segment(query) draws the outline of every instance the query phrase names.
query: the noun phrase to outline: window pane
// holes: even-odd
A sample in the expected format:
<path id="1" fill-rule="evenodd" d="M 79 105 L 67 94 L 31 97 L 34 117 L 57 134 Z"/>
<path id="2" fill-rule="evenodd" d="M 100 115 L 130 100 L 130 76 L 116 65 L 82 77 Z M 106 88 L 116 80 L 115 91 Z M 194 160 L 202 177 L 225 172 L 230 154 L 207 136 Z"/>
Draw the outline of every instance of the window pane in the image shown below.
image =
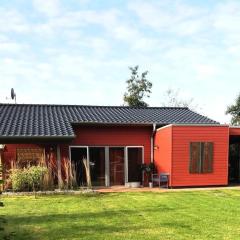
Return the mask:
<path id="1" fill-rule="evenodd" d="M 202 172 L 205 173 L 209 173 L 213 171 L 213 143 L 209 142 L 206 142 L 202 144 L 203 151 L 201 152 L 203 152 L 202 159 Z"/>
<path id="2" fill-rule="evenodd" d="M 189 169 L 190 173 L 199 173 L 200 171 L 201 163 L 200 165 L 201 155 L 200 157 L 201 153 L 201 146 L 200 142 L 194 142 L 190 143 L 190 165 Z"/>
<path id="3" fill-rule="evenodd" d="M 142 180 L 141 163 L 142 165 L 142 148 L 128 148 L 128 182 L 141 182 Z"/>
<path id="4" fill-rule="evenodd" d="M 89 161 L 91 173 L 92 186 L 104 186 L 105 184 L 105 148 L 103 147 L 90 147 L 89 150 Z"/>
<path id="5" fill-rule="evenodd" d="M 17 148 L 17 166 L 21 168 L 26 167 L 39 165 L 39 164 L 44 162 L 44 149 L 38 148 Z"/>
<path id="6" fill-rule="evenodd" d="M 78 186 L 86 186 L 86 171 L 83 162 L 84 157 L 86 160 L 87 156 L 87 148 L 79 147 L 73 148 L 71 148 L 71 160 L 73 172 L 73 175 L 76 176 L 76 179 Z"/>

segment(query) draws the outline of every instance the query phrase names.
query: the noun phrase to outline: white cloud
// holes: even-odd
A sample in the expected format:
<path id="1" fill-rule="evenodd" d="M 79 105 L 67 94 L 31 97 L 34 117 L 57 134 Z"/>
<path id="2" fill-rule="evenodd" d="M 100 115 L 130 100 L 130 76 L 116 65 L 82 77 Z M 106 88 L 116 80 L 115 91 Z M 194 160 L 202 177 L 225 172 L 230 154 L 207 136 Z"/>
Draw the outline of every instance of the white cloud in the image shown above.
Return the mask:
<path id="1" fill-rule="evenodd" d="M 30 25 L 23 16 L 18 11 L 14 10 L 9 10 L 4 8 L 0 8 L 0 33 L 11 33 L 9 32 L 23 33 L 28 32 L 30 29 Z"/>
<path id="2" fill-rule="evenodd" d="M 98 38 L 93 38 L 89 39 L 89 43 L 88 47 L 92 48 L 94 52 L 96 55 L 97 56 L 103 57 L 104 55 L 108 55 L 108 54 L 111 50 L 111 46 L 110 42 L 102 38 L 100 38 L 96 37 Z"/>
<path id="3" fill-rule="evenodd" d="M 218 34 L 222 35 L 221 40 L 226 47 L 226 48 L 229 52 L 229 53 L 234 55 L 239 56 L 240 36 L 240 30 L 239 26 L 240 18 L 240 2 L 238 1 L 229 1 L 227 2 L 221 3 L 217 5 L 212 14 L 212 23 L 213 27 Z"/>
<path id="4" fill-rule="evenodd" d="M 234 32 L 232 33 L 240 32 L 239 26 L 240 18 L 240 2 L 238 1 L 229 1 L 227 2 L 221 3 L 221 1 L 219 5 L 217 5 L 213 13 L 212 14 L 213 22 L 213 26 L 216 28 L 225 32 Z"/>
<path id="5" fill-rule="evenodd" d="M 0 40 L 0 54 L 7 53 L 7 52 L 15 54 L 19 54 L 19 53 L 27 50 L 28 48 L 29 47 L 25 44 L 17 43 L 18 42 L 5 41 L 1 41 L 1 38 Z"/>
<path id="6" fill-rule="evenodd" d="M 197 74 L 199 79 L 210 79 L 214 77 L 218 74 L 219 71 L 216 66 L 209 65 L 203 64 L 199 64 L 195 66 L 196 68 Z"/>
<path id="7" fill-rule="evenodd" d="M 105 28 L 109 28 L 114 24 L 116 23 L 117 17 L 119 12 L 113 9 L 111 10 L 112 9 L 108 10 L 97 11 L 91 10 L 84 10 L 68 11 L 64 12 L 59 16 L 49 20 L 50 21 L 46 23 L 51 27 L 54 28 L 75 28 L 81 26 L 85 26 L 89 24 L 93 24 L 100 25 L 104 26 Z"/>
<path id="8" fill-rule="evenodd" d="M 80 10 L 78 9 L 74 11 L 71 10 L 67 11 L 63 11 L 60 15 L 50 18 L 43 22 L 36 24 L 33 31 L 43 38 L 55 38 L 57 34 L 61 34 L 61 36 L 69 37 L 69 41 L 79 39 L 84 36 L 86 39 L 86 35 L 81 33 L 88 29 L 93 27 L 91 26 L 97 27 L 99 31 L 104 31 L 111 32 L 114 36 L 113 32 L 116 26 L 120 27 L 120 23 L 118 19 L 119 15 L 119 11 L 114 9 L 103 10 L 99 11 L 91 10 Z"/>
<path id="9" fill-rule="evenodd" d="M 49 17 L 54 17 L 60 14 L 61 8 L 59 0 L 33 0 L 33 5 L 35 9 L 39 12 L 44 14 L 45 15 Z"/>
<path id="10" fill-rule="evenodd" d="M 194 7 L 186 5 L 181 2 L 175 1 L 164 1 L 160 2 L 144 1 L 134 1 L 129 4 L 129 9 L 133 11 L 139 18 L 142 24 L 146 25 L 152 28 L 157 32 L 165 31 L 167 32 L 171 32 L 182 35 L 189 35 L 195 33 L 199 31 L 204 27 L 204 23 L 203 19 L 199 19 L 199 16 L 203 16 L 206 12 L 204 10 L 198 7 Z"/>
<path id="11" fill-rule="evenodd" d="M 120 25 L 116 25 L 109 29 L 110 32 L 112 32 L 112 35 L 114 38 L 129 42 L 133 42 L 131 41 L 137 42 L 139 38 L 139 33 L 136 29 L 132 28 L 129 26 Z"/>

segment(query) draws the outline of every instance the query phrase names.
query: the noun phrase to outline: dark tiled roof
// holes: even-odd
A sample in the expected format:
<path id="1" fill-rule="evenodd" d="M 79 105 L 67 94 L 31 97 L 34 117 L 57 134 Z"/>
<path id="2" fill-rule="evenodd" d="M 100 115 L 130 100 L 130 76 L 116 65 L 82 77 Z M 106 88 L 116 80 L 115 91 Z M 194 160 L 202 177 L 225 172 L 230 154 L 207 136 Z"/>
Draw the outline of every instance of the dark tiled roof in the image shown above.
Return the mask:
<path id="1" fill-rule="evenodd" d="M 66 105 L 51 105 L 17 104 L 0 104 L 0 137 L 67 137 L 74 137 L 74 132 L 71 124 L 84 123 L 96 123 L 129 124 L 149 124 L 156 123 L 157 125 L 174 124 L 218 124 L 217 122 L 196 113 L 186 108 L 149 107 L 147 108 L 138 108 L 119 106 L 88 106 Z"/>

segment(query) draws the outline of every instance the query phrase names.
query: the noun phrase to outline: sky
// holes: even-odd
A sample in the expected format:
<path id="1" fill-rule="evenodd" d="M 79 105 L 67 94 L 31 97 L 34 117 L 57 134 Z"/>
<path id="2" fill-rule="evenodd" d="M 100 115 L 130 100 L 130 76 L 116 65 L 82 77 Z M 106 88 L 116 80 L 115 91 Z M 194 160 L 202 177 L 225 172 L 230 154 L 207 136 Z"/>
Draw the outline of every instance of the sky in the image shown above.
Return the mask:
<path id="1" fill-rule="evenodd" d="M 151 97 L 145 100 L 152 106 L 160 106 L 165 100 L 165 92 L 170 88 L 179 91 L 179 97 L 183 99 L 189 99 L 193 98 L 199 112 L 222 123 L 228 123 L 230 118 L 225 115 L 226 107 L 233 102 L 239 92 L 240 70 L 240 0 L 154 0 L 120 0 L 116 1 L 108 0 L 10 0 L 0 0 L 0 102 L 13 102 L 10 98 L 10 88 L 15 88 L 18 103 L 42 103 L 92 105 L 122 105 L 126 85 L 125 81 L 130 77 L 129 66 L 139 65 L 139 72 L 149 71 L 148 78 L 153 84 Z"/>

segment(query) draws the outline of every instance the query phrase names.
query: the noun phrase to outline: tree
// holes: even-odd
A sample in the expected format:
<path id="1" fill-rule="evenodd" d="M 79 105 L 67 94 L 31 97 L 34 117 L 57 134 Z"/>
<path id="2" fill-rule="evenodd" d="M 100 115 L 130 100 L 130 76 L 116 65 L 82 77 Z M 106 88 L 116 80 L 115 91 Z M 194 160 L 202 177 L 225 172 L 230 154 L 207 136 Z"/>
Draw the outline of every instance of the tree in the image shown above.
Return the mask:
<path id="1" fill-rule="evenodd" d="M 235 100 L 235 104 L 233 104 L 227 107 L 226 114 L 230 114 L 232 116 L 231 120 L 231 124 L 234 125 L 240 125 L 240 92 Z"/>
<path id="2" fill-rule="evenodd" d="M 194 99 L 193 98 L 187 99 L 181 99 L 179 95 L 179 89 L 175 90 L 170 88 L 166 91 L 165 95 L 165 99 L 163 103 L 162 104 L 163 107 L 187 107 L 193 110 L 194 110 L 199 107 L 198 106 L 198 105 L 194 103 Z"/>
<path id="3" fill-rule="evenodd" d="M 150 81 L 148 81 L 146 77 L 148 73 L 148 71 L 143 72 L 139 77 L 138 70 L 139 66 L 134 66 L 136 67 L 129 67 L 130 71 L 131 71 L 131 75 L 130 79 L 126 81 L 127 85 L 127 92 L 125 92 L 124 97 L 124 101 L 128 106 L 135 107 L 147 107 L 148 105 L 143 99 L 145 98 L 143 97 L 148 97 L 151 92 L 152 84 Z"/>

